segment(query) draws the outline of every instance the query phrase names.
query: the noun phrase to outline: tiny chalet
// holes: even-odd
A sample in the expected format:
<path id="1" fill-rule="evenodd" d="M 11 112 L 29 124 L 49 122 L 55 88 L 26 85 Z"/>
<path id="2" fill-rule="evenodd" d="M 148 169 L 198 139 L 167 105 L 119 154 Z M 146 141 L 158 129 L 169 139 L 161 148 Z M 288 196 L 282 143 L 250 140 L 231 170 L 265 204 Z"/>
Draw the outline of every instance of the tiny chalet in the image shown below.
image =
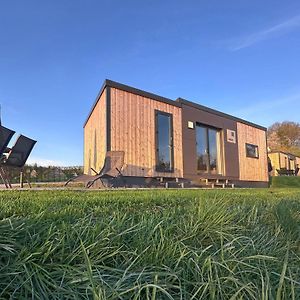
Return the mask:
<path id="1" fill-rule="evenodd" d="M 266 128 L 204 106 L 179 98 L 175 101 L 106 79 L 84 125 L 84 174 L 93 174 L 91 169 L 100 170 L 103 165 L 105 156 L 107 151 L 124 151 L 125 155 L 122 173 L 127 179 L 142 181 L 151 178 L 170 178 L 187 179 L 194 183 L 204 179 L 229 180 L 237 186 L 254 187 L 266 187 L 268 183 L 267 150 L 266 141 Z"/>
<path id="2" fill-rule="evenodd" d="M 300 164 L 300 157 L 297 156 L 293 154 L 281 151 L 271 151 L 267 154 L 270 159 L 272 167 L 271 175 L 273 176 L 290 175 L 300 176 L 299 172 L 297 172 L 297 168 L 299 168 Z"/>

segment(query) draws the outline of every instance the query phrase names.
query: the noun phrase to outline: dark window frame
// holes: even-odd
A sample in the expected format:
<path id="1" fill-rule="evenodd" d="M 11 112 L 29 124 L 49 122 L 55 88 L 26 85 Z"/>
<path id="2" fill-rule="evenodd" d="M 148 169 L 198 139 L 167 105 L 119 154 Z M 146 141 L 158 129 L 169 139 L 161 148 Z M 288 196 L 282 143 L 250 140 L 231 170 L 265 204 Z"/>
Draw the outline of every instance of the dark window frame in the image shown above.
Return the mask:
<path id="1" fill-rule="evenodd" d="M 158 110 L 155 110 L 155 151 L 156 161 L 155 170 L 158 172 L 173 173 L 174 171 L 174 142 L 173 121 L 173 114 Z M 170 126 L 169 131 L 170 134 L 169 139 L 169 144 L 171 149 L 170 152 L 170 169 L 166 169 L 161 167 L 159 164 L 159 150 L 158 145 L 159 147 L 159 143 L 158 132 L 159 134 L 158 125 L 158 117 L 159 115 L 163 115 L 169 117 L 169 122 Z"/>
<path id="2" fill-rule="evenodd" d="M 249 143 L 245 143 L 246 157 L 251 158 L 259 159 L 259 149 L 258 145 L 251 144 Z M 248 146 L 255 147 L 256 151 L 255 151 L 257 154 L 257 156 L 253 156 L 248 154 L 247 147 Z"/>

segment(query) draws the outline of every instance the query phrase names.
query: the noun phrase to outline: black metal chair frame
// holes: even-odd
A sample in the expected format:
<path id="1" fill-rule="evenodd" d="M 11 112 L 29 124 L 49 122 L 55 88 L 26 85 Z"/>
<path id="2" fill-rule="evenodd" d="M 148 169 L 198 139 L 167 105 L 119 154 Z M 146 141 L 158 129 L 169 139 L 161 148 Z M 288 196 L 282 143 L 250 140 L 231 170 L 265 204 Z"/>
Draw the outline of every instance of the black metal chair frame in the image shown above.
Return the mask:
<path id="1" fill-rule="evenodd" d="M 3 161 L 1 163 L 1 168 L 4 172 L 4 177 L 10 188 L 12 187 L 8 177 L 5 169 L 16 169 L 20 170 L 20 187 L 23 188 L 24 181 L 23 183 L 24 176 L 25 177 L 28 184 L 31 189 L 31 185 L 29 179 L 24 172 L 24 166 L 36 142 L 36 141 L 29 138 L 23 135 L 20 135 L 17 139 L 14 145 L 9 152 L 7 158 Z M 24 143 L 26 140 L 29 144 L 28 146 L 24 148 Z M 19 149 L 22 148 L 23 146 L 23 149 Z"/>
<path id="2" fill-rule="evenodd" d="M 12 137 L 15 133 L 16 132 L 1 125 L 0 126 L 0 177 L 4 184 L 6 188 L 11 188 L 11 184 L 9 180 L 6 178 L 8 178 L 5 170 L 2 166 L 2 164 L 6 158 L 5 156 L 4 158 L 4 154 L 7 149 L 7 147 Z M 2 136 L 5 134 L 7 136 Z"/>
<path id="3" fill-rule="evenodd" d="M 101 171 L 100 169 L 100 172 L 97 172 L 95 169 L 91 168 L 90 169 L 97 175 L 90 175 L 82 174 L 71 178 L 67 180 L 65 184 L 63 185 L 66 186 L 71 182 L 77 182 L 75 181 L 82 182 L 87 182 L 87 184 L 90 180 L 92 178 L 100 174 Z M 82 179 L 82 180 L 79 179 L 83 178 Z"/>

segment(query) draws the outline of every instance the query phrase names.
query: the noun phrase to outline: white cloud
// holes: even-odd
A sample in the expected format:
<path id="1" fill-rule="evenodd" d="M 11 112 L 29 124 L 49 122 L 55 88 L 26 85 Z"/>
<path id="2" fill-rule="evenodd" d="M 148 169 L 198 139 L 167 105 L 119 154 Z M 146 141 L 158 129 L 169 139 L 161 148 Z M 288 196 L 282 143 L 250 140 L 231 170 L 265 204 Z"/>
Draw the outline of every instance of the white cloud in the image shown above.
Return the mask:
<path id="1" fill-rule="evenodd" d="M 27 164 L 30 165 L 37 164 L 39 166 L 68 166 L 69 164 L 65 162 L 61 161 L 45 159 L 43 158 L 33 157 L 29 157 L 27 161 Z"/>
<path id="2" fill-rule="evenodd" d="M 239 39 L 236 39 L 232 41 L 232 45 L 230 48 L 231 51 L 237 51 L 251 46 L 259 42 L 276 37 L 283 34 L 287 33 L 295 29 L 300 26 L 300 15 L 298 15 L 283 22 L 250 35 Z"/>
<path id="3" fill-rule="evenodd" d="M 274 99 L 267 99 L 262 101 L 254 102 L 253 105 L 250 105 L 232 112 L 233 115 L 239 116 L 246 119 L 250 119 L 254 118 L 261 123 L 265 124 L 269 123 L 272 118 L 278 121 L 282 118 L 293 118 L 291 113 L 294 110 L 298 111 L 300 107 L 299 108 L 300 98 L 300 92 L 291 95 Z"/>

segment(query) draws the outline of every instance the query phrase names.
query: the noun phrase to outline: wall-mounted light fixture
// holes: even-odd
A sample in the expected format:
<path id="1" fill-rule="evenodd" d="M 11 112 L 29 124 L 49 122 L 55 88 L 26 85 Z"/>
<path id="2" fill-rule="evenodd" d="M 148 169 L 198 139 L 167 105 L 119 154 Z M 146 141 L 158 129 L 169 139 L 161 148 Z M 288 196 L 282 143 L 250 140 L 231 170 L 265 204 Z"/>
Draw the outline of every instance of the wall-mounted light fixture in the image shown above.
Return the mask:
<path id="1" fill-rule="evenodd" d="M 194 122 L 190 121 L 188 121 L 188 128 L 193 129 L 194 129 Z"/>

